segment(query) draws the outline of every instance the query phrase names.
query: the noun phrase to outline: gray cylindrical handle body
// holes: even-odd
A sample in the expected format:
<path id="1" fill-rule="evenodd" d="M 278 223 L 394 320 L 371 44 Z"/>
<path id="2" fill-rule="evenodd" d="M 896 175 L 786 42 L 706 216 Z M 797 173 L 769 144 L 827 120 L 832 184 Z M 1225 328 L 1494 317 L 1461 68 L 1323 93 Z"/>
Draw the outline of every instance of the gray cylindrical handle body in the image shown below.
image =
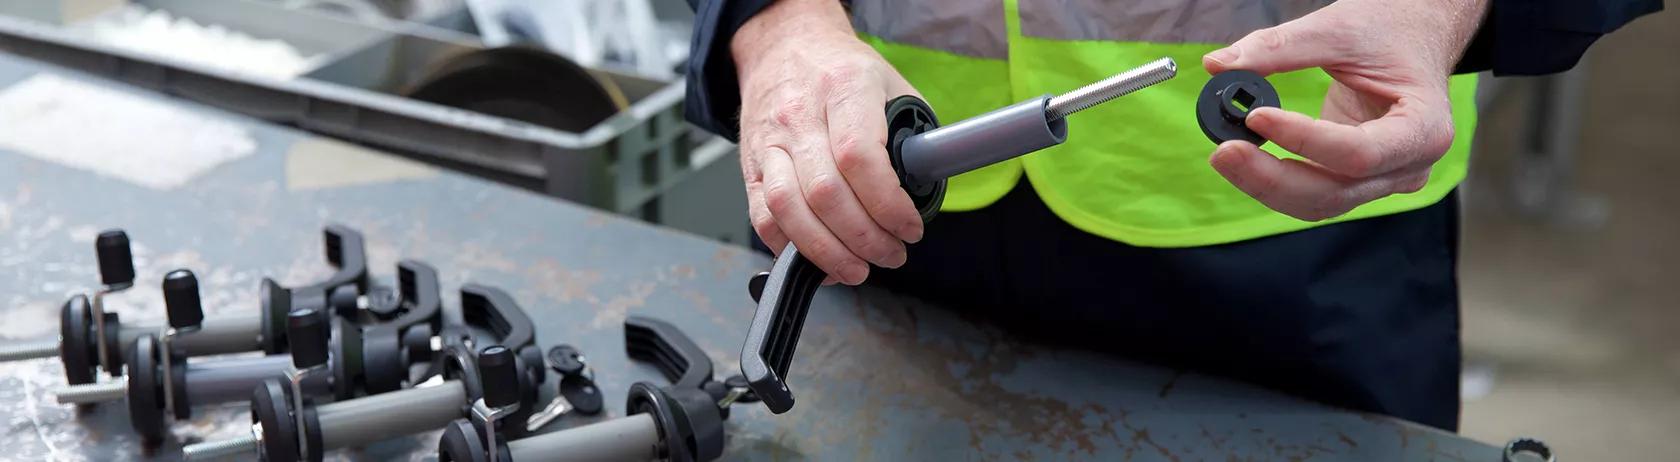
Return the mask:
<path id="1" fill-rule="evenodd" d="M 512 441 L 507 444 L 511 460 L 519 462 L 570 461 L 647 461 L 656 459 L 659 455 L 660 439 L 656 424 L 651 414 L 641 413 L 552 433 Z"/>
<path id="2" fill-rule="evenodd" d="M 206 316 L 199 330 L 180 335 L 173 343 L 182 348 L 190 356 L 204 356 L 260 350 L 261 322 L 258 314 L 229 314 Z"/>
<path id="3" fill-rule="evenodd" d="M 365 445 L 390 438 L 442 428 L 451 421 L 463 417 L 463 410 L 468 404 L 464 385 L 458 381 L 451 380 L 436 386 L 403 390 L 326 404 L 317 408 L 322 444 L 327 450 Z"/>
<path id="4" fill-rule="evenodd" d="M 172 342 L 173 346 L 182 350 L 190 357 L 228 354 L 260 350 L 259 339 L 261 327 L 261 321 L 256 314 L 224 314 L 205 317 L 199 330 L 179 334 Z M 164 327 L 160 325 L 143 325 L 130 327 L 125 325 L 119 332 L 120 345 L 130 345 L 138 336 L 159 334 Z"/>
<path id="5" fill-rule="evenodd" d="M 899 147 L 905 176 L 913 183 L 926 184 L 1056 145 L 1066 140 L 1067 134 L 1066 120 L 1060 119 L 1052 120 L 1045 110 L 1051 95 L 1044 95 L 907 138 Z"/>
<path id="6" fill-rule="evenodd" d="M 241 358 L 187 363 L 185 375 L 187 396 L 190 405 L 195 406 L 244 401 L 251 399 L 253 390 L 264 380 L 271 378 L 283 378 L 286 370 L 291 366 L 289 355 L 271 355 L 254 358 Z M 305 393 L 313 396 L 330 394 L 330 374 L 311 374 L 304 379 Z"/>

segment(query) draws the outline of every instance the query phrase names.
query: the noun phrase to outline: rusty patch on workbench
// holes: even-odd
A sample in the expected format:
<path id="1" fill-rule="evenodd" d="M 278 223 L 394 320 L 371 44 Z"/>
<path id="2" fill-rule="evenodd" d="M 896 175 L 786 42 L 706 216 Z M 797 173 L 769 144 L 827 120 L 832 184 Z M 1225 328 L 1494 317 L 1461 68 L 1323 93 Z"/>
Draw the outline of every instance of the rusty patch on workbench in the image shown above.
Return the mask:
<path id="1" fill-rule="evenodd" d="M 690 288 L 679 289 L 679 295 L 688 302 L 689 306 L 685 307 L 693 310 L 703 315 L 715 325 L 722 327 L 737 325 L 745 321 L 738 319 L 733 319 L 725 315 L 713 306 L 709 297 L 702 291 Z M 743 295 L 744 303 L 751 301 Z"/>
<path id="2" fill-rule="evenodd" d="M 737 270 L 741 268 L 743 260 L 741 257 L 743 253 L 741 249 L 731 246 L 722 246 L 712 255 L 712 271 L 715 279 L 722 280 L 727 280 L 732 276 L 737 274 Z M 740 283 L 745 286 L 746 281 L 742 280 Z"/>
<path id="3" fill-rule="evenodd" d="M 546 258 L 527 269 L 528 277 L 534 282 L 528 286 L 535 288 L 541 296 L 562 303 L 578 301 L 596 305 L 601 301 L 593 292 L 594 286 L 600 282 L 602 277 L 599 271 L 570 269 L 563 266 L 555 258 Z"/>
<path id="4" fill-rule="evenodd" d="M 630 309 L 644 306 L 649 295 L 653 294 L 656 284 L 653 282 L 632 283 L 629 288 L 621 294 L 606 300 L 595 313 L 590 325 L 595 329 L 601 329 L 619 325 L 627 316 Z"/>
<path id="5" fill-rule="evenodd" d="M 1124 439 L 1115 433 L 1116 411 L 1095 404 L 1075 405 L 1053 398 L 1008 390 L 996 379 L 1015 370 L 1027 349 L 994 327 L 976 326 L 979 339 L 925 340 L 918 337 L 916 307 L 899 304 L 870 308 L 860 294 L 851 308 L 863 319 L 862 328 L 842 333 L 829 326 L 808 325 L 800 353 L 804 364 L 823 364 L 799 370 L 818 376 L 801 378 L 806 382 L 854 381 L 869 391 L 853 402 L 835 402 L 826 393 L 809 393 L 798 397 L 811 408 L 856 410 L 865 424 L 845 424 L 842 419 L 823 419 L 812 422 L 813 431 L 804 432 L 811 445 L 833 444 L 835 439 L 879 437 L 878 431 L 894 411 L 932 412 L 939 417 L 969 424 L 971 448 L 990 457 L 995 451 L 985 451 L 983 435 L 1020 435 L 1032 443 L 1057 450 L 1072 458 L 1096 456 L 1096 440 L 1106 439 L 1118 446 L 1134 448 L 1151 443 L 1147 437 Z M 1156 445 L 1153 449 L 1171 458 L 1171 451 Z M 977 343 L 983 346 L 978 353 L 969 347 Z M 877 374 L 883 370 L 899 371 L 893 374 Z"/>
<path id="6" fill-rule="evenodd" d="M 464 271 L 468 268 L 477 268 L 486 269 L 508 273 L 513 273 L 520 270 L 520 266 L 514 261 L 501 252 L 478 243 L 468 242 L 461 245 L 457 252 L 451 253 L 455 257 L 453 266 L 456 271 Z"/>

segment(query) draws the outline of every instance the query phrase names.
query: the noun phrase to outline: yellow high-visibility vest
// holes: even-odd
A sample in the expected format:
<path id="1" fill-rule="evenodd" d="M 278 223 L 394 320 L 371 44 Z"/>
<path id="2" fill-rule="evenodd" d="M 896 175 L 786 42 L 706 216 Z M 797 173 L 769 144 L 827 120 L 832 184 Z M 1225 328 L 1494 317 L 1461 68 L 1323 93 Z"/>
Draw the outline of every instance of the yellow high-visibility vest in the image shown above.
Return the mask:
<path id="1" fill-rule="evenodd" d="M 1066 144 L 952 178 L 942 209 L 961 212 L 983 208 L 1004 196 L 1025 173 L 1048 208 L 1078 229 L 1128 244 L 1149 247 L 1203 246 L 1245 240 L 1333 223 L 1418 209 L 1439 201 L 1465 177 L 1476 118 L 1474 102 L 1475 76 L 1451 77 L 1450 94 L 1457 139 L 1432 171 L 1428 184 L 1420 192 L 1388 196 L 1330 220 L 1309 223 L 1272 211 L 1232 186 L 1207 163 L 1215 145 L 1199 130 L 1193 109 L 1200 89 L 1210 77 L 1200 65 L 1202 56 L 1252 32 L 1298 18 L 1329 3 L 1323 0 L 1141 0 L 1128 2 L 1089 0 L 853 0 L 851 11 L 855 29 L 921 92 L 943 121 L 956 121 L 1042 94 L 1058 94 L 1167 55 L 1179 62 L 1179 77 L 1070 117 Z M 1332 79 L 1318 69 L 1269 76 L 1286 109 L 1317 117 Z M 1297 157 L 1270 143 L 1264 148 L 1277 156 Z"/>

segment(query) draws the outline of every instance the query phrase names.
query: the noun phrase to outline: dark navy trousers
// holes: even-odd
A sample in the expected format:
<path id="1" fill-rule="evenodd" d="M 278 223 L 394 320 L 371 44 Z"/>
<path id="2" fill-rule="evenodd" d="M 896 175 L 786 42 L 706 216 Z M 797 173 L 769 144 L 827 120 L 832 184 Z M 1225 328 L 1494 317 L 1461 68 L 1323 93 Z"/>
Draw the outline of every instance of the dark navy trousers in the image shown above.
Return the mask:
<path id="1" fill-rule="evenodd" d="M 1456 193 L 1427 208 L 1235 243 L 1195 248 L 1166 249 L 1129 246 L 1078 230 L 1052 214 L 1024 178 L 1005 198 L 979 211 L 941 214 L 929 223 L 923 241 L 909 247 L 908 263 L 897 270 L 874 269 L 869 282 L 989 319 L 1028 339 L 1111 353 L 1168 367 L 1229 377 L 1331 405 L 1389 415 L 1451 431 L 1458 429 L 1461 352 L 1456 262 L 1459 227 Z"/>

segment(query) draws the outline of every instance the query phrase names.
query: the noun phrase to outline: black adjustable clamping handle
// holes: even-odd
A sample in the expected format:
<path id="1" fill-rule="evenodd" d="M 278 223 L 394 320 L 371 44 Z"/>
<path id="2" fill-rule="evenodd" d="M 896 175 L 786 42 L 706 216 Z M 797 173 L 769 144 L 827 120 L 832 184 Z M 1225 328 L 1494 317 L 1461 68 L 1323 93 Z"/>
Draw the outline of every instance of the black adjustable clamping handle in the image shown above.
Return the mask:
<path id="1" fill-rule="evenodd" d="M 356 356 L 361 358 L 360 381 L 368 393 L 375 394 L 400 389 L 405 381 L 420 380 L 425 377 L 409 377 L 409 365 L 431 360 L 430 338 L 442 327 L 441 286 L 437 270 L 425 263 L 414 260 L 405 260 L 398 263 L 398 288 L 401 304 L 395 319 L 359 328 L 360 341 L 346 347 L 358 347 L 362 350 Z"/>
<path id="2" fill-rule="evenodd" d="M 795 400 L 785 381 L 806 316 L 815 295 L 827 275 L 790 243 L 782 251 L 769 272 L 760 274 L 749 281 L 749 289 L 757 305 L 741 357 L 741 366 L 750 388 L 774 414 L 784 413 L 792 408 Z M 889 137 L 888 152 L 903 189 L 909 194 L 924 222 L 931 220 L 938 212 L 946 190 L 946 179 L 926 182 L 912 180 L 905 173 L 901 147 L 905 140 L 915 135 L 938 128 L 939 122 L 931 109 L 924 101 L 912 96 L 901 96 L 888 103 L 886 110 Z"/>
<path id="3" fill-rule="evenodd" d="M 672 384 L 664 386 L 639 381 L 630 387 L 625 416 L 559 432 L 534 436 L 516 442 L 524 444 L 525 459 L 535 455 L 539 460 L 590 459 L 621 460 L 604 454 L 615 454 L 620 457 L 651 452 L 658 454 L 656 459 L 683 462 L 717 459 L 721 456 L 724 444 L 724 420 L 719 397 L 710 392 L 712 364 L 708 356 L 678 328 L 662 320 L 631 315 L 624 321 L 626 352 L 632 359 L 653 363 Z M 461 419 L 447 427 L 439 442 L 439 461 L 481 462 L 515 460 L 505 428 L 486 433 L 479 420 Z M 652 423 L 651 434 L 623 433 L 625 426 L 614 424 L 638 420 L 637 414 L 645 414 Z M 493 377 L 481 369 L 487 392 Z M 645 440 L 650 446 L 639 446 Z"/>
<path id="4" fill-rule="evenodd" d="M 262 346 L 265 353 L 274 354 L 287 351 L 286 317 L 292 310 L 309 307 L 324 311 L 330 309 L 329 295 L 334 288 L 349 285 L 355 287 L 358 293 L 366 292 L 369 285 L 365 244 L 362 234 L 344 225 L 332 224 L 326 226 L 323 231 L 325 256 L 329 264 L 336 268 L 333 274 L 318 283 L 296 288 L 288 288 L 269 278 L 264 278 L 261 283 L 259 296 L 264 314 L 261 318 Z"/>
<path id="5" fill-rule="evenodd" d="M 628 316 L 624 322 L 626 351 L 629 358 L 654 364 L 674 387 L 702 389 L 707 383 L 713 382 L 713 364 L 705 352 L 677 327 L 665 321 L 645 316 Z"/>
<path id="6" fill-rule="evenodd" d="M 538 398 L 538 385 L 544 382 L 546 373 L 535 335 L 534 325 L 528 316 L 509 294 L 499 288 L 475 283 L 466 283 L 460 289 L 460 314 L 459 325 L 443 326 L 445 347 L 443 357 L 433 362 L 433 373 L 461 381 L 472 399 L 486 396 L 487 389 L 478 378 L 475 349 L 497 344 L 513 352 L 522 371 L 517 389 L 520 408 L 506 418 L 510 421 L 523 422 L 533 412 Z M 490 336 L 470 339 L 473 345 L 467 345 L 470 335 L 470 326 L 488 330 Z M 524 425 L 513 425 L 508 427 L 514 434 L 522 434 Z"/>

